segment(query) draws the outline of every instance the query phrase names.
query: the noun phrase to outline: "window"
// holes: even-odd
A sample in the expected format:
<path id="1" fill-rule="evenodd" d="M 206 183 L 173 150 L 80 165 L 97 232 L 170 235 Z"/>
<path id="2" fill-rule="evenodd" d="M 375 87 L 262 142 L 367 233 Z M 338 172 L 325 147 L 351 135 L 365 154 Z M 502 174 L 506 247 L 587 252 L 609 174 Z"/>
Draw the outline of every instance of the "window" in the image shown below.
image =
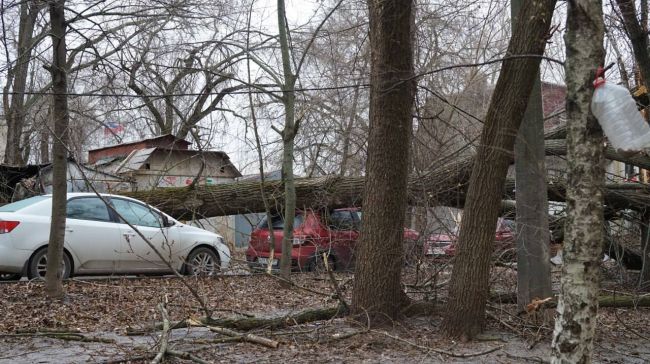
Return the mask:
<path id="1" fill-rule="evenodd" d="M 105 204 L 100 198 L 94 197 L 87 198 L 73 198 L 67 202 L 67 218 L 83 220 L 105 221 L 107 222 L 111 221 L 107 206 Z"/>
<path id="2" fill-rule="evenodd" d="M 125 220 L 132 225 L 158 228 L 163 227 L 163 222 L 161 216 L 155 211 L 144 205 L 131 201 L 113 198 L 111 201 L 117 213 Z"/>
<path id="3" fill-rule="evenodd" d="M 335 211 L 330 212 L 329 221 L 329 225 L 332 229 L 339 230 L 351 230 L 355 229 L 355 221 L 356 221 L 353 217 L 351 212 L 347 210 L 339 211 Z"/>
<path id="4" fill-rule="evenodd" d="M 0 212 L 15 212 L 22 209 L 30 206 L 38 202 L 52 198 L 48 196 L 36 196 L 29 198 L 11 203 L 0 207 Z"/>
<path id="5" fill-rule="evenodd" d="M 284 227 L 284 220 L 282 215 L 272 215 L 272 219 L 271 221 L 273 230 L 282 230 Z M 296 214 L 294 218 L 294 227 L 299 227 L 303 222 L 303 214 Z M 260 229 L 268 229 L 268 221 L 266 215 L 259 223 L 257 226 Z"/>

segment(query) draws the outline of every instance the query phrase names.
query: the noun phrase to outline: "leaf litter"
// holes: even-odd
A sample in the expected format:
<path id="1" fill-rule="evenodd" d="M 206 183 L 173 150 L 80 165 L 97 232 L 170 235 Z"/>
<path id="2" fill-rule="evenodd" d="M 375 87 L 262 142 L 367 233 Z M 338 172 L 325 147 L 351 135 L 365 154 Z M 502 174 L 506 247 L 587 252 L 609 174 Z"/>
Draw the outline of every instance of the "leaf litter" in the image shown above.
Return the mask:
<path id="1" fill-rule="evenodd" d="M 281 347 L 273 349 L 217 335 L 202 327 L 173 329 L 168 342 L 175 350 L 190 353 L 204 361 L 217 363 L 300 362 L 338 363 L 342 362 L 465 363 L 488 362 L 493 363 L 547 362 L 550 351 L 552 322 L 517 318 L 515 305 L 491 303 L 488 309 L 488 323 L 485 333 L 478 340 L 465 343 L 445 338 L 440 332 L 446 292 L 444 285 L 434 293 L 410 289 L 412 298 L 421 299 L 435 297 L 436 307 L 430 315 L 415 317 L 407 317 L 386 327 L 369 329 L 351 318 L 337 318 L 272 330 L 256 329 L 252 333 L 279 341 Z M 203 316 L 200 306 L 176 277 L 105 277 L 100 279 L 76 279 L 65 282 L 66 297 L 62 300 L 48 301 L 44 296 L 43 283 L 26 281 L 0 284 L 0 363 L 131 363 L 149 362 L 156 353 L 160 332 L 139 336 L 127 336 L 127 328 L 148 328 L 160 322 L 161 316 L 156 306 L 164 300 L 171 322 Z M 336 306 L 338 301 L 327 275 L 300 273 L 291 276 L 294 283 L 309 290 L 292 287 L 286 288 L 275 278 L 262 274 L 234 274 L 205 278 L 188 278 L 213 310 L 213 318 L 274 317 L 291 315 L 307 309 L 316 309 Z M 649 363 L 650 310 L 646 308 L 626 308 L 604 308 L 600 310 L 594 363 Z M 338 271 L 335 275 L 347 302 L 351 302 L 353 274 Z M 511 286 L 512 273 L 501 270 L 493 273 L 492 287 Z M 49 332 L 77 333 L 89 341 L 34 335 Z M 415 277 L 414 268 L 405 269 L 404 280 L 406 287 L 415 287 L 424 280 Z M 439 282 L 445 281 L 449 271 L 428 267 L 440 274 Z M 175 357 L 165 357 L 165 363 L 185 363 L 189 361 Z M 461 357 L 474 353 L 478 356 Z"/>

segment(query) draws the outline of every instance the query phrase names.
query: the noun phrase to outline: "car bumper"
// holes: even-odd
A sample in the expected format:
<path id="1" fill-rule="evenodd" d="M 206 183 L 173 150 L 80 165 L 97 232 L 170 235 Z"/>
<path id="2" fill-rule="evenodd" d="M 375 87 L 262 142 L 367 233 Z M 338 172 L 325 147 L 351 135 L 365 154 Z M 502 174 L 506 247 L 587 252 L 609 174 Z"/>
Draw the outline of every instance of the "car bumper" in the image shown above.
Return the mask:
<path id="1" fill-rule="evenodd" d="M 292 249 L 291 256 L 291 266 L 292 270 L 305 270 L 306 267 L 309 261 L 313 256 L 316 250 L 314 247 L 305 248 L 304 246 L 299 249 Z M 266 269 L 268 266 L 268 260 L 270 256 L 269 252 L 259 251 L 249 248 L 246 253 L 246 259 L 249 267 L 256 269 Z M 271 269 L 279 269 L 281 253 L 277 252 L 274 255 L 274 262 Z"/>
<path id="2" fill-rule="evenodd" d="M 26 263 L 30 256 L 31 251 L 27 250 L 17 249 L 0 244 L 0 272 L 11 273 L 21 273 Z"/>

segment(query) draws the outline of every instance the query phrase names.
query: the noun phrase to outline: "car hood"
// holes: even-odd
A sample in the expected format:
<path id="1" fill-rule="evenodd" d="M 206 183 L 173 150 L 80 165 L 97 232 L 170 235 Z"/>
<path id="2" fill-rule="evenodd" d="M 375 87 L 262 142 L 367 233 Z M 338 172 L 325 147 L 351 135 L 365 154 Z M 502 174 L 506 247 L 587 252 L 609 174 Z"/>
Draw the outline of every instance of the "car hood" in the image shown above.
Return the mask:
<path id="1" fill-rule="evenodd" d="M 212 241 L 219 240 L 223 241 L 223 237 L 221 235 L 190 225 L 179 223 L 177 223 L 176 228 L 178 228 L 182 233 L 187 234 L 191 234 L 198 238 L 198 237 L 202 237 L 201 241 L 202 240 L 207 241 Z"/>

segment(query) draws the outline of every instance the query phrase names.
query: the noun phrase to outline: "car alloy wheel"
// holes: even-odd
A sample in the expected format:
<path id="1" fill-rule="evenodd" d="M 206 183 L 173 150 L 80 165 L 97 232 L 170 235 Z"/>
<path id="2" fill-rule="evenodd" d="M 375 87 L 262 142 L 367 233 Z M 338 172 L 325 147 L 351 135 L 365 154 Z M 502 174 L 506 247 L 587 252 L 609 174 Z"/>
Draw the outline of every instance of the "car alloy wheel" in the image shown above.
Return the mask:
<path id="1" fill-rule="evenodd" d="M 29 264 L 28 275 L 29 279 L 39 278 L 44 279 L 45 277 L 47 266 L 47 248 L 43 248 L 35 253 L 32 257 Z M 62 278 L 66 279 L 70 277 L 71 269 L 71 263 L 68 256 L 64 251 L 62 262 Z"/>
<path id="2" fill-rule="evenodd" d="M 209 248 L 198 248 L 190 254 L 187 265 L 188 269 L 187 270 L 189 274 L 197 276 L 211 276 L 217 274 L 220 269 L 220 261 L 217 255 Z"/>

